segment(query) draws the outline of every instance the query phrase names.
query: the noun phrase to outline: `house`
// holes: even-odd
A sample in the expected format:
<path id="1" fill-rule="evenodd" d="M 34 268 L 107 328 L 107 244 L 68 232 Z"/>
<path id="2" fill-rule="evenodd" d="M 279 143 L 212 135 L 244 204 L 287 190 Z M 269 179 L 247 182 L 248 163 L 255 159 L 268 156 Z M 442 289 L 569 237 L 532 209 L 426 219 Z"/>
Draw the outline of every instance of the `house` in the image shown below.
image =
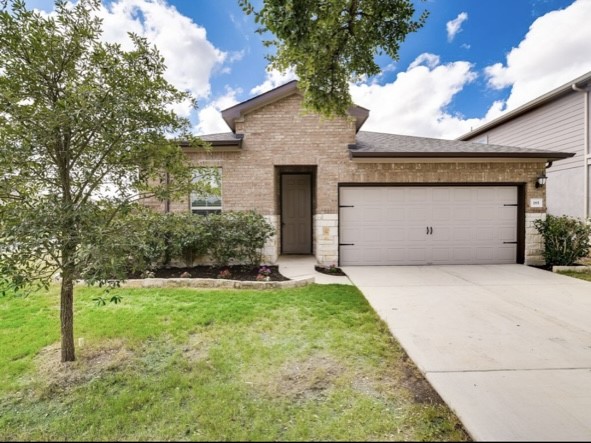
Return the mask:
<path id="1" fill-rule="evenodd" d="M 572 157 L 551 165 L 547 170 L 547 212 L 554 215 L 567 215 L 579 218 L 589 218 L 591 201 L 589 176 L 591 167 L 590 134 L 589 90 L 591 86 L 591 71 L 505 114 L 458 138 L 458 140 L 492 144 L 508 145 L 528 148 L 571 153 Z"/>
<path id="2" fill-rule="evenodd" d="M 301 111 L 302 99 L 295 80 L 277 88 L 222 111 L 222 116 L 232 132 L 203 136 L 212 146 L 210 153 L 185 147 L 187 158 L 196 168 L 221 168 L 221 197 L 193 196 L 182 201 L 159 204 L 160 210 L 206 212 L 225 210 L 257 210 L 276 228 L 277 234 L 264 250 L 265 259 L 272 264 L 280 254 L 314 254 L 320 264 L 359 265 L 489 264 L 504 263 L 534 263 L 540 261 L 540 240 L 531 222 L 545 214 L 545 188 L 537 185 L 538 177 L 543 176 L 547 163 L 568 158 L 573 154 L 552 151 L 360 131 L 370 111 L 356 105 L 351 107 L 348 116 L 330 119 Z"/>

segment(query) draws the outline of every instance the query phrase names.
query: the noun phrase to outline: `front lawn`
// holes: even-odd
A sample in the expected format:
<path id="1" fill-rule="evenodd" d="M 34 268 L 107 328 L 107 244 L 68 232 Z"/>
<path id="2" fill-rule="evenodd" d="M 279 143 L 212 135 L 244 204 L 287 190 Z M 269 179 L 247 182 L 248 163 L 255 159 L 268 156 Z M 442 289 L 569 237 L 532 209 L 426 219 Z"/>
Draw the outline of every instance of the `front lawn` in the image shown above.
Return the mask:
<path id="1" fill-rule="evenodd" d="M 468 440 L 458 421 L 423 379 L 356 288 L 338 285 L 313 285 L 304 288 L 274 291 L 236 291 L 173 289 L 120 289 L 122 304 L 97 307 L 95 301 L 100 289 L 76 288 L 75 322 L 78 362 L 63 366 L 59 361 L 59 329 L 58 288 L 24 298 L 9 296 L 0 299 L 0 440 L 159 440 L 272 440 Z"/>
<path id="2" fill-rule="evenodd" d="M 591 281 L 591 272 L 584 272 L 564 271 L 560 271 L 559 274 L 581 279 L 584 280 Z"/>

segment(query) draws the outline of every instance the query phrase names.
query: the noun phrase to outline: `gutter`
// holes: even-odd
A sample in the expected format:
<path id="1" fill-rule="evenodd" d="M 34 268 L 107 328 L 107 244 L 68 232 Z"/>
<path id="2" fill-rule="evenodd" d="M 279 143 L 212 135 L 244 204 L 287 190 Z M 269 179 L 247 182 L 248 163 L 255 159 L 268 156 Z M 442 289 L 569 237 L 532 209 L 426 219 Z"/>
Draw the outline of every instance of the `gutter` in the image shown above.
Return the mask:
<path id="1" fill-rule="evenodd" d="M 574 153 L 552 152 L 522 152 L 520 153 L 502 152 L 415 152 L 410 151 L 404 152 L 403 151 L 395 152 L 355 151 L 349 144 L 349 155 L 350 159 L 371 158 L 375 159 L 398 158 L 412 158 L 417 159 L 440 158 L 452 159 L 465 158 L 473 158 L 526 159 L 535 159 L 558 160 L 568 158 L 574 156 Z"/>
<path id="2" fill-rule="evenodd" d="M 590 179 L 589 174 L 589 170 L 591 155 L 589 143 L 590 143 L 589 112 L 589 88 L 580 88 L 575 81 L 571 86 L 573 91 L 580 92 L 585 94 L 584 99 L 584 154 L 583 161 L 584 169 L 583 173 L 584 177 L 584 202 L 583 206 L 584 210 L 583 214 L 585 219 L 589 218 L 589 185 Z"/>

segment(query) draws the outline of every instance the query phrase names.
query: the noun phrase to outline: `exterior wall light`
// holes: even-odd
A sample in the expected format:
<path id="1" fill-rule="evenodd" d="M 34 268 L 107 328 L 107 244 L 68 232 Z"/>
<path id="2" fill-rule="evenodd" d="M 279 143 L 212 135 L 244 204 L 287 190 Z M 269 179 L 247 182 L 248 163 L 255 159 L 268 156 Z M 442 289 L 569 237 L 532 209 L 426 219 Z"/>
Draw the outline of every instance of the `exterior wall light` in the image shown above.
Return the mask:
<path id="1" fill-rule="evenodd" d="M 545 174 L 543 174 L 538 177 L 537 176 L 535 187 L 538 188 L 544 187 L 546 183 L 547 179 L 547 178 Z"/>

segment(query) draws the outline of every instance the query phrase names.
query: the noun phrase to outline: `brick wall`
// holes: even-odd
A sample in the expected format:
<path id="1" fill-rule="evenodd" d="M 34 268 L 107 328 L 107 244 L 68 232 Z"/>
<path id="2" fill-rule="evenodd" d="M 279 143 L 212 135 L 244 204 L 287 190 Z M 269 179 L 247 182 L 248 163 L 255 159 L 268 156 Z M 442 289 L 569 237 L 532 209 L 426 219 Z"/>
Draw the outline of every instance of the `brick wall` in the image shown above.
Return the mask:
<path id="1" fill-rule="evenodd" d="M 195 166 L 222 166 L 222 197 L 224 210 L 241 210 L 254 209 L 266 216 L 279 215 L 279 191 L 277 170 L 284 167 L 286 171 L 298 165 L 315 166 L 314 233 L 314 250 L 319 262 L 327 264 L 336 263 L 338 251 L 336 221 L 338 217 L 338 183 L 345 183 L 526 183 L 526 212 L 528 219 L 546 213 L 545 208 L 529 208 L 530 198 L 545 198 L 545 188 L 535 189 L 535 178 L 544 171 L 545 161 L 521 162 L 443 163 L 356 163 L 349 160 L 348 145 L 355 142 L 355 121 L 349 117 L 327 119 L 301 111 L 301 95 L 295 94 L 252 111 L 236 122 L 236 133 L 244 134 L 242 150 L 238 152 L 187 152 L 188 160 Z M 528 223 L 526 253 L 535 256 L 538 250 L 536 235 Z M 279 252 L 279 242 L 277 236 L 266 249 L 265 254 L 269 261 L 273 261 Z M 188 199 L 171 204 L 171 211 L 188 211 Z M 279 227 L 279 219 L 273 218 L 273 223 Z"/>

